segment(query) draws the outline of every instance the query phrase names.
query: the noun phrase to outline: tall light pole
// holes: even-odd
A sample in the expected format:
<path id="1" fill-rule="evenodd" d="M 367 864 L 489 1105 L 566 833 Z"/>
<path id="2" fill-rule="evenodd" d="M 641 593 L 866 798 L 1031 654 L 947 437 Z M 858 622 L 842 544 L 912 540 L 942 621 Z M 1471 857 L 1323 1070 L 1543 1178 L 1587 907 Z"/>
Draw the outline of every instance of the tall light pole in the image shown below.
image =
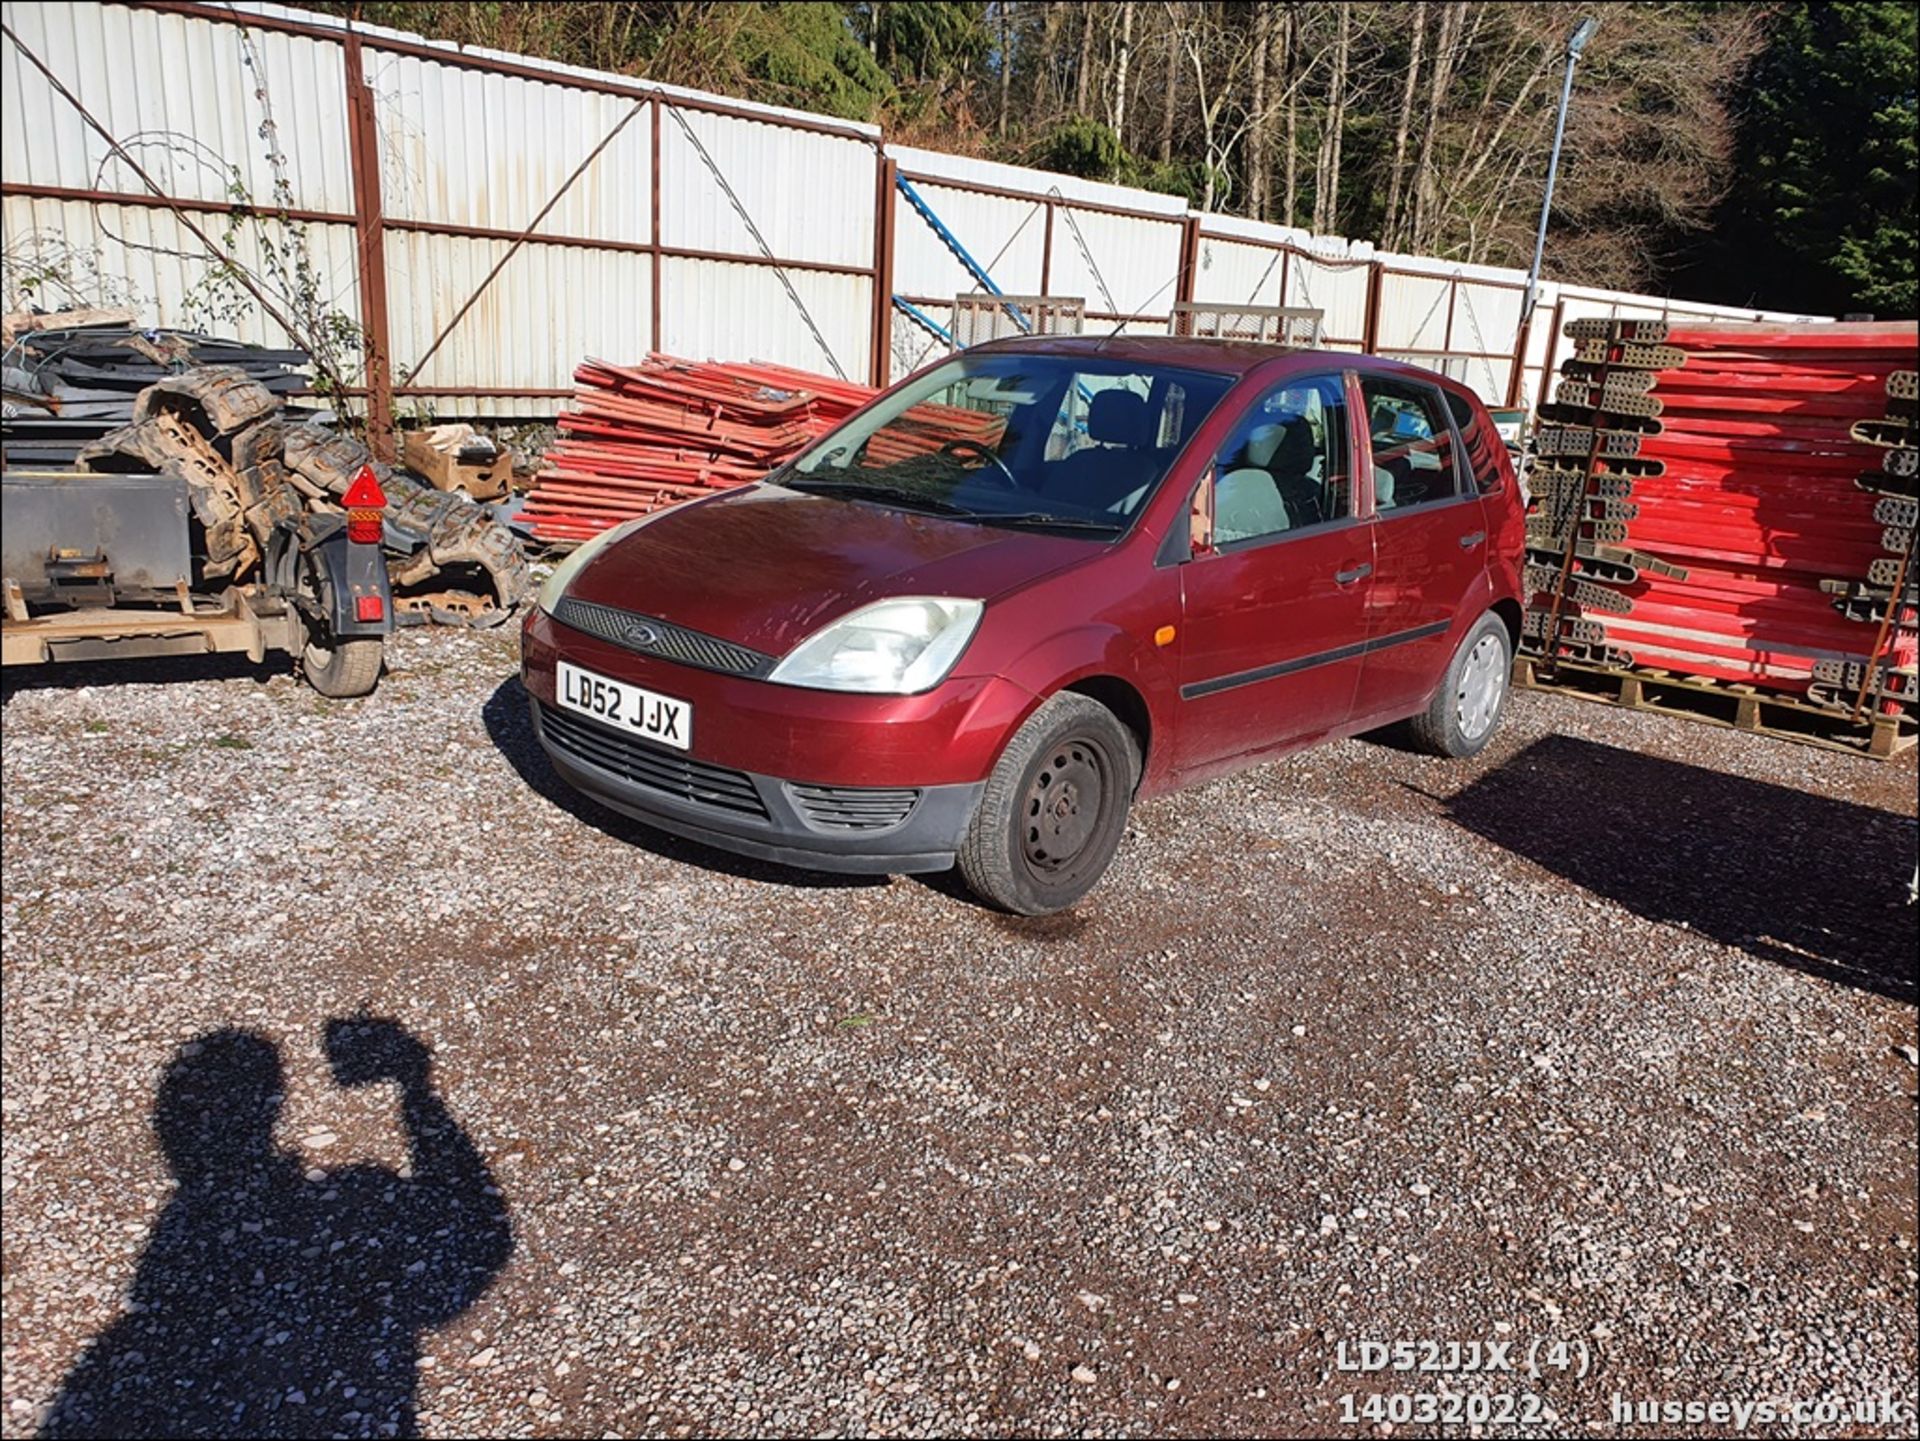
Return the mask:
<path id="1" fill-rule="evenodd" d="M 1547 228 L 1559 162 L 1575 66 L 1578 58 L 1599 27 L 1598 18 L 1589 16 L 1581 20 L 1569 35 L 1566 44 L 1565 69 L 1545 190 L 1541 209 L 1534 253 L 1526 288 L 1521 321 L 1523 326 L 1529 322 L 1535 305 Z"/>

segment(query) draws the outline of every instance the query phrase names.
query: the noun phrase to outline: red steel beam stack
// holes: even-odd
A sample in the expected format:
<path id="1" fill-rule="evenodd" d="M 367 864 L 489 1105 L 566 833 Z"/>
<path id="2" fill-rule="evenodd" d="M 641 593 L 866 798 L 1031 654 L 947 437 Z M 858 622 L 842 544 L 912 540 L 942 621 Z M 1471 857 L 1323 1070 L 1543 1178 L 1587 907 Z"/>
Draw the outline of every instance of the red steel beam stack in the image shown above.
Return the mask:
<path id="1" fill-rule="evenodd" d="M 1535 594 L 1525 642 L 1549 671 L 1564 662 L 1608 669 L 1638 668 L 1756 687 L 1839 713 L 1913 711 L 1915 648 L 1912 553 L 1915 529 L 1911 379 L 1920 332 L 1911 324 L 1695 326 L 1642 321 L 1576 321 L 1567 328 L 1576 345 L 1537 437 L 1536 508 L 1530 517 L 1528 578 Z"/>
<path id="2" fill-rule="evenodd" d="M 603 529 L 668 504 L 760 478 L 858 408 L 874 393 L 869 388 L 772 366 L 704 364 L 651 354 L 641 366 L 625 367 L 589 358 L 576 371 L 575 404 L 558 418 L 559 434 L 524 511 L 538 540 L 583 540 Z"/>
<path id="3" fill-rule="evenodd" d="M 635 368 L 589 359 L 577 369 L 575 404 L 558 419 L 559 434 L 524 511 L 537 539 L 549 542 L 580 541 L 614 524 L 687 499 L 760 479 L 837 425 L 879 393 L 871 387 L 767 363 L 701 363 L 655 354 Z M 994 416 L 937 405 L 922 405 L 894 425 L 869 454 L 877 462 L 959 441 L 996 442 L 1002 422 Z"/>

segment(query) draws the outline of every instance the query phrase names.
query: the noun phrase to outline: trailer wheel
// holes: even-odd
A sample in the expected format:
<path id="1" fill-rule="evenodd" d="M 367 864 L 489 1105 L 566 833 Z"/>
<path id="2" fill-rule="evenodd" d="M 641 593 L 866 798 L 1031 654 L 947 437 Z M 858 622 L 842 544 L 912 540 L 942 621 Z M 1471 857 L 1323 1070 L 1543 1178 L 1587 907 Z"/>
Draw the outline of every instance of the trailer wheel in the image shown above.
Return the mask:
<path id="1" fill-rule="evenodd" d="M 375 688 L 383 662 L 383 642 L 381 638 L 329 639 L 314 636 L 309 638 L 301 657 L 301 667 L 307 681 L 318 694 L 332 698 L 350 698 L 368 695 Z"/>

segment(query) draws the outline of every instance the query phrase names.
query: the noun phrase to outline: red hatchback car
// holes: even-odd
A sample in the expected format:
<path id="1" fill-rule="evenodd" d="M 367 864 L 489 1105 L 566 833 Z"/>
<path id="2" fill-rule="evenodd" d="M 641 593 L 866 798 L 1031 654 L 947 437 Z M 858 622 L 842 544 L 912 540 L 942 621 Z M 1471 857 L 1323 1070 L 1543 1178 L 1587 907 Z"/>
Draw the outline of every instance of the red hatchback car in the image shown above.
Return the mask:
<path id="1" fill-rule="evenodd" d="M 1422 745 L 1452 757 L 1478 752 L 1499 721 L 1521 617 L 1522 498 L 1505 449 L 1479 400 L 1448 378 L 1372 357 L 1185 339 L 1046 337 L 979 345 L 908 378 L 764 481 L 634 520 L 578 548 L 555 570 L 523 628 L 523 671 L 541 741 L 560 775 L 601 802 L 670 832 L 752 856 L 818 869 L 886 873 L 961 869 L 975 893 L 1013 912 L 1040 914 L 1071 905 L 1100 878 L 1121 840 L 1130 803 L 1324 741 L 1407 720 Z"/>

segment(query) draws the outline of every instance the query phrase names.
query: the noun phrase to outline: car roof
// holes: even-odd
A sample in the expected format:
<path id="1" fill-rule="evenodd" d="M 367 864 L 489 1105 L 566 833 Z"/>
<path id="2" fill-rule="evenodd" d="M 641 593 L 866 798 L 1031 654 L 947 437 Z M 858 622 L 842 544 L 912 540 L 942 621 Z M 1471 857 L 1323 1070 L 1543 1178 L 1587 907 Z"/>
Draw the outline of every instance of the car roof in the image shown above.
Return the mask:
<path id="1" fill-rule="evenodd" d="M 1458 389 L 1446 376 L 1415 366 L 1358 352 L 1308 349 L 1247 341 L 1160 335 L 1044 335 L 1010 337 L 970 347 L 972 351 L 1067 356 L 1089 356 L 1242 376 L 1275 361 L 1290 359 L 1301 363 L 1286 370 L 1318 368 L 1351 368 L 1389 374 L 1407 374 Z"/>

